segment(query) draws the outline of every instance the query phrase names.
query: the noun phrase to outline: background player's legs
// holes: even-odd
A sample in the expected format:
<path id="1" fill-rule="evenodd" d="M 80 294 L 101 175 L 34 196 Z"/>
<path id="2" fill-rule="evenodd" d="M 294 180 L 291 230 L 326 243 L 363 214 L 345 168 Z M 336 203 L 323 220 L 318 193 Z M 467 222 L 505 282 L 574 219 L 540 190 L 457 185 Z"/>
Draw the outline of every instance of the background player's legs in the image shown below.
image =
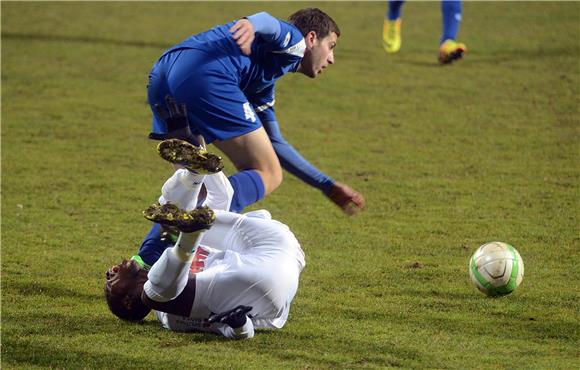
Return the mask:
<path id="1" fill-rule="evenodd" d="M 394 21 L 395 20 L 399 19 L 401 16 L 402 4 L 403 6 L 404 1 L 395 1 L 391 0 L 389 1 L 388 2 L 388 10 L 386 15 L 388 20 Z"/>
<path id="2" fill-rule="evenodd" d="M 442 35 L 440 40 L 440 44 L 447 40 L 455 40 L 458 32 L 461 19 L 462 9 L 462 5 L 461 1 L 441 1 L 442 25 Z"/>
<path id="3" fill-rule="evenodd" d="M 439 55 L 439 62 L 443 64 L 448 64 L 454 61 L 462 58 L 467 49 L 465 44 L 456 41 L 456 37 L 458 32 L 461 19 L 462 9 L 461 1 L 441 1 L 442 23 L 442 35 L 440 40 Z"/>
<path id="4" fill-rule="evenodd" d="M 383 46 L 386 52 L 390 53 L 394 53 L 398 52 L 401 46 L 401 12 L 404 1 L 388 1 L 388 8 L 385 16 L 383 28 Z"/>

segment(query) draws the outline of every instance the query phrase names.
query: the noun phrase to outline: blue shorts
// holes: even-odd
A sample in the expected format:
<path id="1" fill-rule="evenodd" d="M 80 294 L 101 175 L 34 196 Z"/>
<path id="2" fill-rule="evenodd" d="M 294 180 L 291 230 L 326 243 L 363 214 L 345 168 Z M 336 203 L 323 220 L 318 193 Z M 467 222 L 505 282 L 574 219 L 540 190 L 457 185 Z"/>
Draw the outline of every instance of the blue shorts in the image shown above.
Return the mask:
<path id="1" fill-rule="evenodd" d="M 148 88 L 148 100 L 153 112 L 153 133 L 167 133 L 165 124 L 154 109 L 155 103 L 165 107 L 165 96 L 170 95 L 179 103 L 186 103 L 189 122 L 192 133 L 202 135 L 207 143 L 217 140 L 226 140 L 243 135 L 262 127 L 261 121 L 255 113 L 243 92 L 240 88 L 237 76 L 225 67 L 224 63 L 204 50 L 192 49 L 179 49 L 163 55 L 150 72 Z"/>

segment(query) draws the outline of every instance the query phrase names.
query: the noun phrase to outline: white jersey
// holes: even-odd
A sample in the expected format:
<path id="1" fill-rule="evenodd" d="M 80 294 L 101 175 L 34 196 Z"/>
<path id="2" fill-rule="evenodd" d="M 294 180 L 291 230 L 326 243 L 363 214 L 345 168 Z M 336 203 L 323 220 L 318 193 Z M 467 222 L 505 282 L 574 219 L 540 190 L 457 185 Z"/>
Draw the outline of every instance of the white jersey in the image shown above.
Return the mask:
<path id="1" fill-rule="evenodd" d="M 223 211 L 224 207 L 229 207 L 232 192 L 228 190 L 229 182 L 222 173 L 207 176 L 204 182 L 209 193 L 205 203 L 216 212 L 216 218 L 210 230 L 203 233 L 189 272 L 196 273 L 196 292 L 190 316 L 184 317 L 157 311 L 157 317 L 165 328 L 176 331 L 213 331 L 228 337 L 236 336 L 232 328 L 223 324 L 214 324 L 208 326 L 202 321 L 214 313 L 221 313 L 232 309 L 240 305 L 251 306 L 252 323 L 255 328 L 281 328 L 287 320 L 291 303 L 297 290 L 299 275 L 305 265 L 304 253 L 294 235 L 287 226 L 271 218 L 270 213 L 264 210 L 250 212 L 244 215 Z M 191 199 L 183 198 L 184 191 L 175 191 L 178 187 L 166 185 L 174 179 L 181 184 L 185 174 L 178 170 L 170 180 L 164 185 L 164 189 L 173 188 L 170 194 L 163 193 L 161 200 L 169 199 L 178 206 L 195 204 Z M 180 200 L 174 197 L 175 193 L 180 194 Z M 216 210 L 218 204 L 222 210 Z"/>

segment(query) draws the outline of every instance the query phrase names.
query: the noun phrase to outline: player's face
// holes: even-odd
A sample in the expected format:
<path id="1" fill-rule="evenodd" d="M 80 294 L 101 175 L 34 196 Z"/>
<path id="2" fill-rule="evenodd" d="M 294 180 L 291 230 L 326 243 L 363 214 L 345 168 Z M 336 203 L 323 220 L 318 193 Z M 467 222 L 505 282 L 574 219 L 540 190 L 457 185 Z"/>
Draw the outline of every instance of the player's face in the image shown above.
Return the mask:
<path id="1" fill-rule="evenodd" d="M 328 35 L 321 39 L 315 35 L 308 39 L 310 34 L 306 36 L 307 40 L 307 48 L 299 69 L 299 71 L 309 77 L 314 78 L 323 72 L 324 69 L 330 64 L 334 64 L 334 56 L 333 52 L 337 42 L 337 37 L 336 33 L 332 32 Z"/>
<path id="2" fill-rule="evenodd" d="M 106 288 L 114 296 L 122 294 L 126 294 L 134 291 L 140 288 L 147 280 L 147 273 L 133 260 L 123 260 L 121 263 L 110 268 L 106 273 Z"/>

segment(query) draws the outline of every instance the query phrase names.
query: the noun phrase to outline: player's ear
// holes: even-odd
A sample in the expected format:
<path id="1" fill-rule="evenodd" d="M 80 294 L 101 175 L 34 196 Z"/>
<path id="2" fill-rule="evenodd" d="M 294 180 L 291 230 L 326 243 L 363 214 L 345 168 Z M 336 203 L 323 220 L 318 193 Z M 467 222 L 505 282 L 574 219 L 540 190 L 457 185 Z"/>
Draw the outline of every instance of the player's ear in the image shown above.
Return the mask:
<path id="1" fill-rule="evenodd" d="M 317 39 L 317 35 L 315 31 L 309 31 L 304 37 L 307 48 L 309 48 L 309 49 L 313 47 Z"/>

